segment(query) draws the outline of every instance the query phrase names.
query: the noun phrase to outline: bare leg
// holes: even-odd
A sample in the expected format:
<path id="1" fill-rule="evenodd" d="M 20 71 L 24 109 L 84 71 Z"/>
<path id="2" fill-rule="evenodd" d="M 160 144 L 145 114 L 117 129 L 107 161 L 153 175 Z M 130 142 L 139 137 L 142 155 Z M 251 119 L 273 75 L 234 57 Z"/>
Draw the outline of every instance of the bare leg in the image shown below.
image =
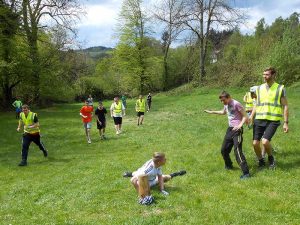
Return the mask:
<path id="1" fill-rule="evenodd" d="M 263 138 L 262 141 L 263 146 L 265 151 L 269 156 L 272 155 L 272 148 L 271 144 L 268 139 Z"/>
<path id="2" fill-rule="evenodd" d="M 140 121 L 140 125 L 142 125 L 144 118 L 143 114 L 142 116 L 141 114 Z"/>
<path id="3" fill-rule="evenodd" d="M 139 191 L 138 178 L 136 177 L 132 177 L 131 180 L 131 182 L 135 188 L 137 192 Z"/>
<path id="4" fill-rule="evenodd" d="M 256 155 L 259 160 L 262 159 L 262 153 L 260 145 L 260 141 L 257 140 L 253 140 L 253 144 L 254 150 L 256 154 Z"/>

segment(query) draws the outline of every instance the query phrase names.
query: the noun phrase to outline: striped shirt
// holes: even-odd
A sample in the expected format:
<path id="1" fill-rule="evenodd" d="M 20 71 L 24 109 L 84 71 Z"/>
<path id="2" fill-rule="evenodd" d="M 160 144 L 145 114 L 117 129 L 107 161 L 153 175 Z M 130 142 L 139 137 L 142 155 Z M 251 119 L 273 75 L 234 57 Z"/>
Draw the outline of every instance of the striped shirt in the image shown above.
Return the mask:
<path id="1" fill-rule="evenodd" d="M 157 175 L 162 175 L 162 172 L 161 167 L 155 168 L 155 167 L 154 163 L 152 159 L 151 159 L 145 163 L 142 167 L 137 170 L 137 174 L 140 175 L 147 175 L 149 181 L 152 181 L 156 179 Z"/>

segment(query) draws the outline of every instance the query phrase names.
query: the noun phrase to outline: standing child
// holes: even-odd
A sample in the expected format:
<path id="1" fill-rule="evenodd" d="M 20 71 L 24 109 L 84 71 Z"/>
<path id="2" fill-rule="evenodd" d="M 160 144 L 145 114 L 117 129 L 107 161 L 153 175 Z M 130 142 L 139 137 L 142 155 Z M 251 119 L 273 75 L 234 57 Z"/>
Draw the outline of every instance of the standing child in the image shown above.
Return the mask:
<path id="1" fill-rule="evenodd" d="M 81 108 L 80 113 L 80 115 L 82 118 L 83 123 L 87 140 L 88 143 L 91 144 L 90 130 L 92 125 L 91 120 L 92 122 L 92 119 L 93 107 L 89 105 L 89 101 L 87 99 L 85 102 L 85 105 Z"/>
<path id="2" fill-rule="evenodd" d="M 106 119 L 105 115 L 107 114 L 107 110 L 106 109 L 101 101 L 99 101 L 99 104 L 96 110 L 95 111 L 95 116 L 97 120 L 97 128 L 99 131 L 100 139 L 102 140 L 106 139 L 105 135 Z"/>
<path id="3" fill-rule="evenodd" d="M 151 108 L 152 98 L 151 93 L 149 93 L 147 97 L 147 112 L 149 112 Z"/>
<path id="4" fill-rule="evenodd" d="M 118 135 L 123 131 L 121 131 L 122 125 L 122 117 L 125 116 L 125 108 L 121 101 L 120 101 L 119 97 L 115 97 L 114 100 L 113 104 L 112 102 L 110 109 L 112 119 L 113 118 L 115 126 L 117 136 Z"/>
<path id="5" fill-rule="evenodd" d="M 18 96 L 17 95 L 16 100 L 11 104 L 15 107 L 16 111 L 16 119 L 19 119 L 20 118 L 20 114 L 22 111 L 22 102 Z"/>
<path id="6" fill-rule="evenodd" d="M 137 113 L 137 124 L 138 126 L 143 124 L 145 110 L 146 104 L 145 106 L 145 101 L 142 95 L 139 95 L 139 99 L 136 102 L 135 108 Z"/>

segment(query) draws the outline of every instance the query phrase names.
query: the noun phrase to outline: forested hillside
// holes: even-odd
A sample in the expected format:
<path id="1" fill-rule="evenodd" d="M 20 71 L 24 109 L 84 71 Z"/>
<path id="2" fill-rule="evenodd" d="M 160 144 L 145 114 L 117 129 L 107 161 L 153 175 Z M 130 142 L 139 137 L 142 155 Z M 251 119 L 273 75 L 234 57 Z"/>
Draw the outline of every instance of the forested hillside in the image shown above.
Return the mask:
<path id="1" fill-rule="evenodd" d="M 299 13 L 295 12 L 287 18 L 278 18 L 270 24 L 266 24 L 263 18 L 258 22 L 254 32 L 250 34 L 245 34 L 240 31 L 239 26 L 246 21 L 246 14 L 223 0 L 213 1 L 207 1 L 200 6 L 198 1 L 192 1 L 188 4 L 181 0 L 163 1 L 161 5 L 156 5 L 154 10 L 147 10 L 147 4 L 140 0 L 124 0 L 119 15 L 118 24 L 115 28 L 118 42 L 114 48 L 96 47 L 80 50 L 76 44 L 74 24 L 84 12 L 78 0 L 69 1 L 63 8 L 59 5 L 36 4 L 35 2 L 5 0 L 0 2 L 0 97 L 3 109 L 8 109 L 15 96 L 21 96 L 22 101 L 31 104 L 46 105 L 56 102 L 69 102 L 81 100 L 89 94 L 101 99 L 124 93 L 129 96 L 136 96 L 141 93 L 165 91 L 189 82 L 193 86 L 219 86 L 247 87 L 262 82 L 261 74 L 263 69 L 268 66 L 274 66 L 278 71 L 277 80 L 288 86 L 300 80 L 300 36 Z M 230 20 L 219 13 L 226 12 L 231 16 Z M 202 15 L 204 19 L 200 20 L 193 15 Z M 45 19 L 53 21 L 45 24 Z"/>

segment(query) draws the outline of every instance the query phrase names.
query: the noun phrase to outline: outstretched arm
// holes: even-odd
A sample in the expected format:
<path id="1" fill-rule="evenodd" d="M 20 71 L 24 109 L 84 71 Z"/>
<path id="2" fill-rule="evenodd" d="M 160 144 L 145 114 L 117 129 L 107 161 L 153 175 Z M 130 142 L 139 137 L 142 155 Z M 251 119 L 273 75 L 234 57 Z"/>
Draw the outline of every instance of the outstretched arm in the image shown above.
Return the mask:
<path id="1" fill-rule="evenodd" d="M 204 112 L 211 114 L 224 115 L 226 114 L 226 111 L 224 110 L 217 111 L 209 110 L 204 110 Z"/>

